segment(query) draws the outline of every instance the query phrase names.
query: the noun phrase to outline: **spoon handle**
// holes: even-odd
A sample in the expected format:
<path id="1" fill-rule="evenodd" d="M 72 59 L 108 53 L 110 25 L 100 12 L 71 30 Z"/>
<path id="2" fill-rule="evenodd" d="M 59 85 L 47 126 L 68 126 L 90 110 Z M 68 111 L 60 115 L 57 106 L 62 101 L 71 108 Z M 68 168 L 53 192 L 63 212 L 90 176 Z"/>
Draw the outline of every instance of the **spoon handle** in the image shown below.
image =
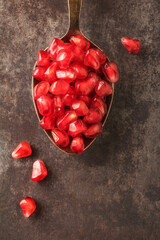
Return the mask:
<path id="1" fill-rule="evenodd" d="M 82 0 L 68 0 L 69 10 L 70 20 L 70 24 L 69 29 L 72 30 L 70 29 L 74 30 L 78 30 L 80 29 L 79 25 L 80 15 L 81 6 Z"/>

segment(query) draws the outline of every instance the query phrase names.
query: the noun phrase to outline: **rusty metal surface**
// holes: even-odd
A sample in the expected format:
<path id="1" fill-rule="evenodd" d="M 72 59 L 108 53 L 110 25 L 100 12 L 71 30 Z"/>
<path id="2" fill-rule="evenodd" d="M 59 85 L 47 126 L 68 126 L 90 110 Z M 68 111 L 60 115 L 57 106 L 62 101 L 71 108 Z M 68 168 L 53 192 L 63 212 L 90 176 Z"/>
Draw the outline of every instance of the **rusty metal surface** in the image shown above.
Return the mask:
<path id="1" fill-rule="evenodd" d="M 0 175 L 0 217 L 1 221 L 0 230 L 0 240 L 39 240 L 43 239 L 50 240 L 135 240 L 158 240 L 160 235 L 159 225 L 160 219 L 160 127 L 159 71 L 160 67 L 159 58 L 159 13 L 160 5 L 158 0 L 122 0 L 83 1 L 81 17 L 81 30 L 85 35 L 108 54 L 109 58 L 118 64 L 121 78 L 115 87 L 115 95 L 111 111 L 103 133 L 86 152 L 79 156 L 66 154 L 57 149 L 50 141 L 39 126 L 37 118 L 32 101 L 31 88 L 31 79 L 32 71 L 38 50 L 46 48 L 52 38 L 64 36 L 68 26 L 67 1 L 47 0 L 1 0 L 1 25 L 2 30 L 1 43 L 2 54 L 1 55 L 2 67 L 0 85 Z M 43 159 L 49 171 L 48 177 L 40 183 L 32 183 L 30 178 L 33 161 L 38 158 Z M 143 48 L 140 54 L 136 56 L 128 54 L 119 41 L 122 36 L 136 37 L 142 41 Z M 18 143 L 24 140 L 30 142 L 33 149 L 33 156 L 20 160 L 11 159 L 11 153 Z M 28 219 L 24 218 L 18 204 L 21 199 L 26 196 L 31 196 L 37 201 L 38 211 Z"/>

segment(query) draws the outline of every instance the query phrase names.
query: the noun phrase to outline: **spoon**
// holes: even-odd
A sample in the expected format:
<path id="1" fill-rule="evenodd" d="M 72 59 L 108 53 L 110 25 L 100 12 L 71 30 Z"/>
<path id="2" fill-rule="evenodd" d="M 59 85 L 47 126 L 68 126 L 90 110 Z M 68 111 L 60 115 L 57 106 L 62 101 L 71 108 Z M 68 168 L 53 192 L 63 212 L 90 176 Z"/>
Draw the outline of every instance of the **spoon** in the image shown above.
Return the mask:
<path id="1" fill-rule="evenodd" d="M 85 39 L 89 41 L 92 48 L 96 48 L 102 51 L 100 48 L 84 36 L 80 30 L 79 24 L 80 20 L 80 12 L 81 8 L 82 0 L 68 0 L 69 16 L 69 28 L 67 32 L 61 39 L 65 42 L 69 42 L 69 40 L 71 36 L 81 35 L 86 38 Z M 114 83 L 112 83 L 113 93 L 105 98 L 105 103 L 106 101 L 108 111 L 107 112 L 102 121 L 102 125 L 104 126 L 109 114 L 113 100 L 114 92 Z M 65 147 L 60 147 L 55 144 L 50 130 L 44 130 L 47 135 L 52 142 L 54 144 L 61 150 L 66 153 L 74 154 L 70 149 L 70 147 L 69 146 Z M 84 143 L 85 147 L 84 150 L 85 150 L 93 143 L 96 138 L 92 139 L 86 138 L 84 136 Z M 39 112 L 34 97 L 33 98 L 34 105 L 39 121 L 43 118 L 42 117 Z M 33 95 L 33 90 L 34 86 L 38 83 L 38 81 L 32 77 L 32 97 Z M 34 68 L 35 70 L 36 64 L 36 63 L 35 63 Z"/>

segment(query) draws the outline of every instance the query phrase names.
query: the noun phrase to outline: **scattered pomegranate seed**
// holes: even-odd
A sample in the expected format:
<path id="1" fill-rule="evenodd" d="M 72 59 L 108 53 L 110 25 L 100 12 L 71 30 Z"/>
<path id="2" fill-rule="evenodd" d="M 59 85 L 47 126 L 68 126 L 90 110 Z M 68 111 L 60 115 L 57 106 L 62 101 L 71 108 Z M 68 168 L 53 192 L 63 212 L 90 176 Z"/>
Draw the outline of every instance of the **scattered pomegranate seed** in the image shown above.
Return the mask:
<path id="1" fill-rule="evenodd" d="M 70 87 L 70 88 L 66 94 L 65 96 L 64 94 L 63 101 L 66 106 L 70 106 L 73 102 L 75 99 L 76 101 L 76 92 L 75 92 L 73 87 Z"/>
<path id="2" fill-rule="evenodd" d="M 44 76 L 46 69 L 47 68 L 41 67 L 36 67 L 34 71 L 33 72 L 33 76 L 36 80 L 40 81 L 44 81 Z"/>
<path id="3" fill-rule="evenodd" d="M 47 95 L 48 92 L 50 87 L 50 84 L 47 82 L 42 81 L 42 82 L 39 83 L 34 87 L 33 92 L 34 99 L 37 99 L 43 95 Z"/>
<path id="4" fill-rule="evenodd" d="M 56 71 L 56 75 L 58 79 L 60 79 L 64 80 L 69 83 L 73 81 L 77 78 L 77 74 L 75 70 L 70 68 L 66 69 L 61 69 Z"/>
<path id="5" fill-rule="evenodd" d="M 52 83 L 56 81 L 57 79 L 56 75 L 56 71 L 58 67 L 56 62 L 53 62 L 47 69 L 44 74 L 44 80 L 50 83 Z"/>
<path id="6" fill-rule="evenodd" d="M 108 80 L 109 81 L 113 83 L 117 82 L 119 78 L 119 74 L 117 66 L 114 62 L 106 62 L 103 67 L 102 69 L 104 74 Z"/>
<path id="7" fill-rule="evenodd" d="M 48 52 L 40 50 L 38 53 L 37 60 L 37 66 L 42 67 L 47 67 L 50 63 L 50 56 Z"/>
<path id="8" fill-rule="evenodd" d="M 80 134 L 85 132 L 87 130 L 87 126 L 86 123 L 85 123 L 80 119 L 79 119 L 75 121 L 70 124 L 69 125 L 68 134 L 73 137 L 74 137 Z"/>
<path id="9" fill-rule="evenodd" d="M 69 138 L 68 134 L 64 131 L 61 131 L 57 129 L 54 129 L 51 131 L 53 138 L 54 141 L 57 146 L 64 147 L 68 146 L 69 142 Z"/>
<path id="10" fill-rule="evenodd" d="M 49 116 L 53 111 L 53 104 L 52 99 L 48 96 L 44 96 L 44 95 L 40 97 L 37 99 L 37 106 L 39 111 L 41 115 L 45 116 Z"/>
<path id="11" fill-rule="evenodd" d="M 32 150 L 29 143 L 24 141 L 25 142 L 20 142 L 17 147 L 16 147 L 12 153 L 12 156 L 14 159 L 27 157 L 31 155 L 32 151 Z"/>
<path id="12" fill-rule="evenodd" d="M 31 180 L 35 182 L 37 182 L 43 180 L 47 175 L 47 170 L 43 161 L 38 159 L 39 160 L 36 160 L 33 164 L 32 172 L 31 176 Z"/>
<path id="13" fill-rule="evenodd" d="M 57 81 L 52 84 L 49 91 L 53 94 L 56 95 L 65 95 L 68 91 L 70 87 L 69 83 L 68 83 L 65 81 L 60 79 L 60 80 Z"/>
<path id="14" fill-rule="evenodd" d="M 54 112 L 54 115 L 57 117 L 61 116 L 62 114 L 63 116 L 64 110 L 64 104 L 63 100 L 61 96 L 56 95 L 56 96 L 53 97 Z"/>
<path id="15" fill-rule="evenodd" d="M 76 112 L 71 110 L 72 111 L 67 111 L 63 116 L 58 118 L 57 121 L 57 126 L 59 129 L 60 130 L 64 130 L 68 129 L 69 124 L 76 120 L 77 120 L 78 116 L 77 116 Z"/>
<path id="16" fill-rule="evenodd" d="M 125 37 L 122 37 L 121 40 L 121 42 L 126 49 L 127 49 L 129 53 L 135 54 L 139 53 L 139 52 L 141 48 L 141 42 L 139 40 Z"/>
<path id="17" fill-rule="evenodd" d="M 73 152 L 79 154 L 81 154 L 84 150 L 84 144 L 83 137 L 81 136 L 78 136 L 74 137 L 70 145 L 70 147 L 72 151 Z"/>
<path id="18" fill-rule="evenodd" d="M 78 63 L 72 63 L 71 68 L 77 73 L 77 77 L 75 78 L 81 79 L 85 79 L 87 77 L 88 73 L 87 67 L 82 64 Z"/>
<path id="19" fill-rule="evenodd" d="M 87 106 L 84 101 L 80 100 L 77 100 L 73 102 L 71 106 L 71 109 L 75 111 L 78 116 L 83 116 L 88 114 L 89 110 Z"/>
<path id="20" fill-rule="evenodd" d="M 54 128 L 55 126 L 55 117 L 53 114 L 48 116 L 43 116 L 43 117 L 40 121 L 40 126 L 44 129 L 49 130 Z"/>
<path id="21" fill-rule="evenodd" d="M 25 197 L 27 198 L 22 199 L 19 204 L 23 212 L 24 216 L 25 217 L 27 218 L 35 211 L 36 207 L 35 200 L 34 202 L 33 198 L 29 197 Z"/>
<path id="22" fill-rule="evenodd" d="M 91 106 L 89 106 L 93 109 L 98 108 L 101 112 L 103 116 L 107 113 L 107 106 L 103 99 L 99 97 L 95 97 L 92 99 Z"/>
<path id="23" fill-rule="evenodd" d="M 101 112 L 98 108 L 93 109 L 92 107 L 89 112 L 83 119 L 86 123 L 90 124 L 97 123 L 102 121 L 103 116 Z"/>
<path id="24" fill-rule="evenodd" d="M 94 138 L 101 134 L 102 132 L 102 123 L 98 123 L 91 125 L 84 133 L 84 135 L 88 138 Z"/>
<path id="25" fill-rule="evenodd" d="M 75 35 L 77 36 L 72 36 L 70 39 L 71 44 L 72 44 L 84 50 L 88 50 L 90 46 L 90 42 L 87 40 L 81 35 Z"/>
<path id="26" fill-rule="evenodd" d="M 97 84 L 95 88 L 95 91 L 98 96 L 102 97 L 110 95 L 113 93 L 113 89 L 111 85 L 110 85 L 105 81 L 104 80 L 100 80 Z"/>

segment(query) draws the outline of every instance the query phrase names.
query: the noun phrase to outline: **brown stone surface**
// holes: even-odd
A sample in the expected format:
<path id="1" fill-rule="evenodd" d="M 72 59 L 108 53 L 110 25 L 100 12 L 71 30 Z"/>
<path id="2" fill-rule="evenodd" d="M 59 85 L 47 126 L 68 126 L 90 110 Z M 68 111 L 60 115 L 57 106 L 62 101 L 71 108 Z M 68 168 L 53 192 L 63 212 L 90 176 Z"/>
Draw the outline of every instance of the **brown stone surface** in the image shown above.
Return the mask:
<path id="1" fill-rule="evenodd" d="M 1 57 L 2 65 L 0 89 L 0 164 L 0 188 L 1 192 L 0 203 L 0 240 L 7 240 L 112 240 L 160 240 L 160 124 L 159 72 L 160 74 L 159 51 L 159 28 L 160 22 L 159 15 L 160 5 L 158 0 L 99 0 L 83 0 L 81 19 L 81 29 L 86 36 L 99 46 L 108 54 L 109 58 L 118 64 L 120 73 L 120 80 L 116 85 L 114 103 L 103 133 L 86 152 L 79 156 L 70 156 L 61 152 L 53 145 L 39 126 L 32 102 L 31 89 L 31 80 L 32 70 L 38 50 L 46 48 L 53 36 L 60 37 L 67 31 L 68 23 L 67 0 L 1 0 L 1 24 L 2 28 L 1 45 L 2 52 Z M 48 177 L 40 183 L 33 183 L 30 179 L 32 164 L 37 157 L 45 162 L 49 172 Z M 31 157 L 21 160 L 15 160 L 11 159 L 11 153 L 18 143 L 24 140 L 30 142 L 34 151 Z M 32 196 L 37 202 L 38 210 L 31 218 L 25 219 L 18 204 L 21 199 L 26 196 Z M 142 50 L 139 55 L 135 56 L 128 53 L 121 44 L 120 39 L 123 35 L 140 39 L 142 43 Z"/>

